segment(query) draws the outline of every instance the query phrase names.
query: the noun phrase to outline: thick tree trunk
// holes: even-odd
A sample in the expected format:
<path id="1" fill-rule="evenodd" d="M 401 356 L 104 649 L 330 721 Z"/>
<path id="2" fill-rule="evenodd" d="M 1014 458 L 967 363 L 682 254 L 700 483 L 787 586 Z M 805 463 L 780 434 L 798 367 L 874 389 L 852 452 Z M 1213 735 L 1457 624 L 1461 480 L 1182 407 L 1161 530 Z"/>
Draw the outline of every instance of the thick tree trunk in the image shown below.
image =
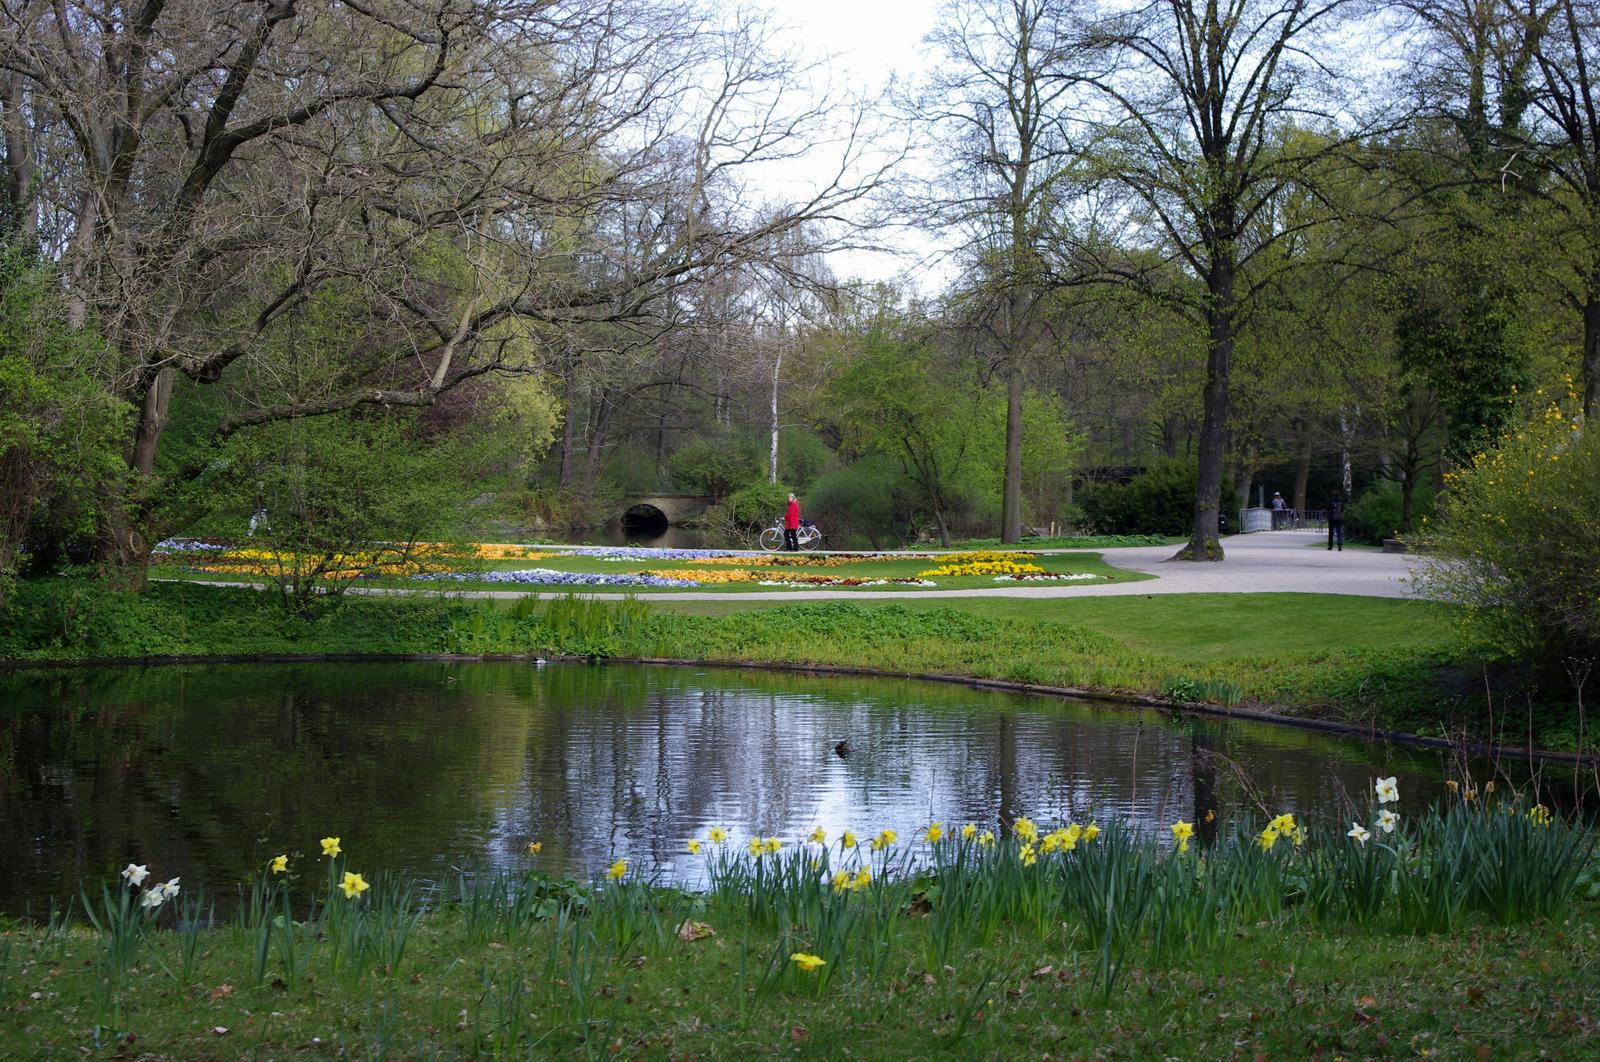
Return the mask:
<path id="1" fill-rule="evenodd" d="M 1229 407 L 1229 374 L 1234 341 L 1234 262 L 1230 255 L 1220 255 L 1213 262 L 1208 281 L 1210 300 L 1207 307 L 1208 331 L 1208 355 L 1206 381 L 1203 394 L 1204 414 L 1199 440 L 1199 470 L 1194 522 L 1190 541 L 1173 559 L 1197 561 L 1222 561 L 1224 556 L 1218 537 L 1218 520 Z"/>
<path id="2" fill-rule="evenodd" d="M 1006 456 L 1003 492 L 1003 504 L 1001 538 L 1002 543 L 1010 544 L 1020 541 L 1022 534 L 1021 482 L 1022 478 L 1022 428 L 1023 372 L 1019 350 L 1013 349 L 1008 369 L 1007 390 Z"/>
<path id="3" fill-rule="evenodd" d="M 1293 508 L 1303 513 L 1308 507 L 1308 486 L 1312 457 L 1312 450 L 1309 438 L 1305 438 L 1301 444 L 1293 490 Z"/>

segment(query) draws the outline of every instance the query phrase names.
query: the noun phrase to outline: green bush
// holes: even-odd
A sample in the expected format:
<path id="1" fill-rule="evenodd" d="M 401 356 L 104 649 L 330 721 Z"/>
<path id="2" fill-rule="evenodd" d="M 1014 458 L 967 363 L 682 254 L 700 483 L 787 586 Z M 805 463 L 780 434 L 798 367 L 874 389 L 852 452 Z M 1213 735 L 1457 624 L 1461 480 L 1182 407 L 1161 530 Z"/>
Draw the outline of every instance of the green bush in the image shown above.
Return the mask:
<path id="1" fill-rule="evenodd" d="M 1128 483 L 1103 482 L 1086 484 L 1078 494 L 1086 525 L 1096 533 L 1116 535 L 1131 534 L 1188 535 L 1193 527 L 1195 501 L 1198 489 L 1198 467 L 1195 461 L 1173 460 L 1153 463 L 1146 472 Z M 1234 522 L 1239 506 L 1237 493 L 1225 484 L 1221 498 L 1221 512 Z"/>
<path id="2" fill-rule="evenodd" d="M 669 465 L 673 483 L 680 490 L 722 498 L 759 478 L 761 466 L 755 446 L 748 439 L 732 439 L 718 440 L 702 439 L 691 443 L 680 449 L 670 458 Z"/>
<path id="3" fill-rule="evenodd" d="M 827 531 L 832 541 L 842 542 L 856 536 L 865 537 L 874 549 L 883 548 L 886 541 L 903 539 L 912 525 L 908 513 L 910 488 L 896 462 L 884 455 L 870 455 L 852 465 L 822 476 L 813 487 L 807 500 L 809 512 Z"/>
<path id="4" fill-rule="evenodd" d="M 728 518 L 740 528 L 755 529 L 767 526 L 784 515 L 790 488 L 783 484 L 771 484 L 764 482 L 755 482 L 735 491 L 728 497 L 723 507 Z"/>
<path id="5" fill-rule="evenodd" d="M 1380 481 L 1364 492 L 1346 508 L 1346 534 L 1350 540 L 1380 544 L 1384 539 L 1398 537 L 1403 524 L 1403 501 L 1400 484 L 1390 481 Z M 1413 496 L 1413 525 L 1418 526 L 1433 516 L 1435 509 L 1435 493 L 1429 488 L 1418 485 Z"/>
<path id="6" fill-rule="evenodd" d="M 1469 467 L 1449 474 L 1438 520 L 1421 539 L 1430 552 L 1419 579 L 1426 591 L 1463 604 L 1468 630 L 1487 650 L 1513 658 L 1553 664 L 1600 657 L 1600 488 L 1600 435 L 1578 415 L 1575 395 L 1530 416 L 1493 450 L 1477 455 Z"/>

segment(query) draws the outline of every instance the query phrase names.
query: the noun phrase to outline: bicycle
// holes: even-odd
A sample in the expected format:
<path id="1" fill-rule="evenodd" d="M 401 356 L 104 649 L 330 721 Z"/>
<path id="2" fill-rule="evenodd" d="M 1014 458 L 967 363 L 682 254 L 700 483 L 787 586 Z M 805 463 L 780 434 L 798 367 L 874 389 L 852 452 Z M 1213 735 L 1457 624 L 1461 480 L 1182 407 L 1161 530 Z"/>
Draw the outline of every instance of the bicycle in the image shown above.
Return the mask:
<path id="1" fill-rule="evenodd" d="M 770 527 L 763 530 L 759 537 L 759 543 L 762 549 L 770 552 L 782 550 L 785 543 L 785 530 L 781 520 Z M 797 542 L 801 550 L 810 552 L 817 549 L 822 540 L 822 534 L 812 522 L 802 521 L 800 528 L 796 532 Z"/>

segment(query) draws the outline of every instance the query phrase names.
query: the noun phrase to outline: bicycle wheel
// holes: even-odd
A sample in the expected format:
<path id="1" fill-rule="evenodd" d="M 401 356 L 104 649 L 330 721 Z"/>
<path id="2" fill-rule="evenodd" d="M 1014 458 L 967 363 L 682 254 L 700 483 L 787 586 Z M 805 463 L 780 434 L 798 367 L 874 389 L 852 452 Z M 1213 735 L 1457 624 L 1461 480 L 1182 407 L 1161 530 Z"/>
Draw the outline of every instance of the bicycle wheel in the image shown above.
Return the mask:
<path id="1" fill-rule="evenodd" d="M 803 551 L 812 551 L 818 548 L 822 539 L 821 532 L 814 528 L 801 530 L 798 543 Z"/>
<path id="2" fill-rule="evenodd" d="M 783 534 L 777 527 L 770 527 L 763 530 L 759 537 L 759 543 L 762 549 L 769 551 L 777 551 L 783 546 Z"/>

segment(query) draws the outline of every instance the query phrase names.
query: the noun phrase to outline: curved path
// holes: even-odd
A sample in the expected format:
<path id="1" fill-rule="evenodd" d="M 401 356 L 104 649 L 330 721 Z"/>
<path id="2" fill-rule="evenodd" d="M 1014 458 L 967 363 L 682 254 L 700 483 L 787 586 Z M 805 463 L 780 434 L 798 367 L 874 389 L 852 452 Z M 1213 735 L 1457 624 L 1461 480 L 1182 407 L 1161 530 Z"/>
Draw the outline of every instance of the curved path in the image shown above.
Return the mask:
<path id="1" fill-rule="evenodd" d="M 916 599 L 973 597 L 1056 598 L 1194 593 L 1317 593 L 1396 598 L 1415 596 L 1408 578 L 1420 559 L 1412 555 L 1384 553 L 1373 549 L 1325 550 L 1326 536 L 1315 532 L 1281 531 L 1234 536 L 1224 540 L 1226 560 L 1221 563 L 1170 562 L 1175 546 L 1139 547 L 1086 551 L 1047 551 L 1043 552 L 1100 552 L 1109 565 L 1156 576 L 1155 580 L 1058 585 L 1042 585 L 944 590 L 856 590 L 840 589 L 646 593 L 634 595 L 641 599 L 687 601 L 786 601 Z M 437 591 L 455 597 L 514 599 L 538 592 L 568 592 L 561 588 L 529 585 L 528 589 Z M 624 592 L 574 590 L 575 596 L 601 600 L 618 600 L 630 595 Z M 361 588 L 350 592 L 375 595 L 410 594 L 416 591 Z"/>

